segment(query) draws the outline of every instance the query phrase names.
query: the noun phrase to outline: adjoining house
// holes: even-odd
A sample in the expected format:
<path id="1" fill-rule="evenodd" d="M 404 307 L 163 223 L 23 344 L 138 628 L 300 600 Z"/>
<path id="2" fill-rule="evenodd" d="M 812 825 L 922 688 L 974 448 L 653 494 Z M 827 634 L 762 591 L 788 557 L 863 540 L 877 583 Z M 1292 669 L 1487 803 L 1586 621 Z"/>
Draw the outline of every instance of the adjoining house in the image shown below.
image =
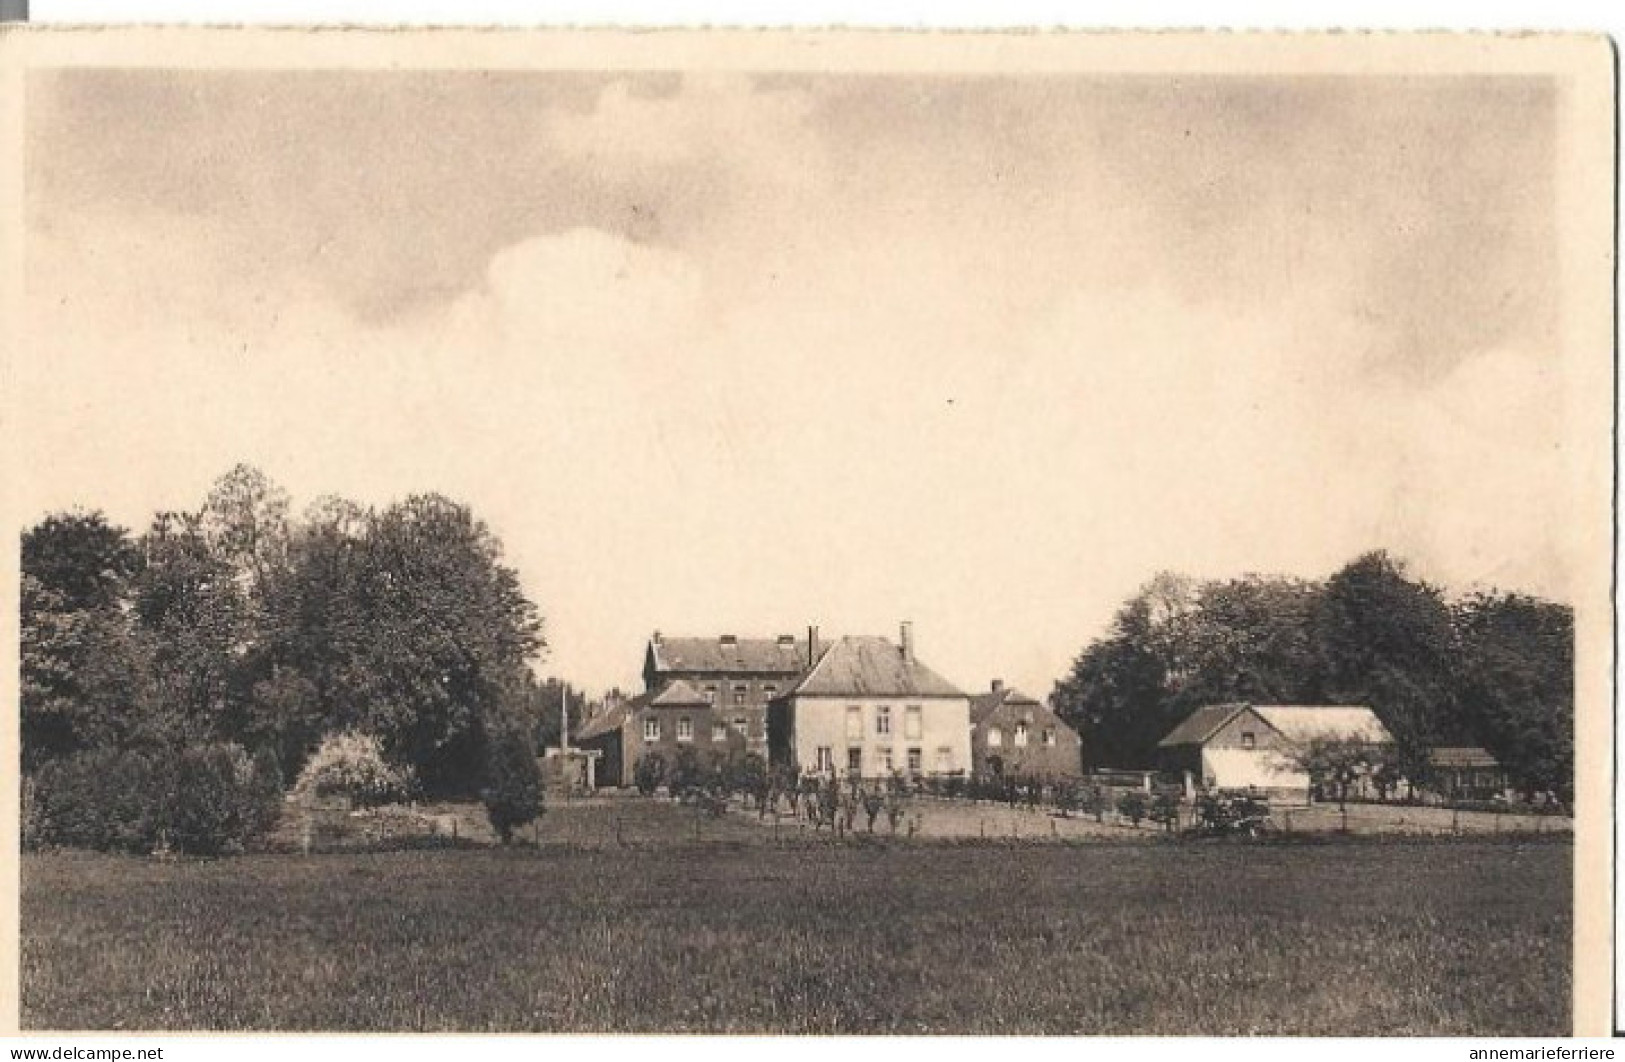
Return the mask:
<path id="1" fill-rule="evenodd" d="M 657 689 L 611 706 L 589 720 L 576 735 L 577 746 L 598 754 L 596 781 L 598 785 L 619 787 L 633 785 L 638 762 L 655 751 L 670 765 L 684 748 L 691 749 L 704 760 L 744 753 L 746 739 L 702 691 L 684 679 L 673 679 Z"/>
<path id="2" fill-rule="evenodd" d="M 810 627 L 805 641 L 787 633 L 770 638 L 742 638 L 729 634 L 712 637 L 666 637 L 656 630 L 647 643 L 643 673 L 646 693 L 658 692 L 674 681 L 684 681 L 701 694 L 719 717 L 742 736 L 748 750 L 767 756 L 766 711 L 768 703 L 787 689 L 808 670 L 819 654 L 817 627 Z"/>
<path id="3" fill-rule="evenodd" d="M 1015 775 L 1049 777 L 1075 777 L 1081 774 L 1081 742 L 1077 733 L 1045 705 L 998 679 L 993 679 L 988 692 L 969 698 L 972 768 L 974 773 L 993 776 Z"/>
<path id="4" fill-rule="evenodd" d="M 969 698 L 965 693 L 916 658 L 911 623 L 903 623 L 899 645 L 881 637 L 842 637 L 819 655 L 809 671 L 771 703 L 768 714 L 770 762 L 790 765 L 800 770 L 843 777 L 882 778 L 898 773 L 917 775 L 962 773 L 971 768 Z"/>
<path id="5" fill-rule="evenodd" d="M 1377 746 L 1392 744 L 1392 737 L 1369 706 L 1254 705 L 1247 703 L 1227 703 L 1200 707 L 1158 743 L 1159 759 L 1164 770 L 1183 773 L 1188 784 L 1222 790 L 1256 790 L 1280 800 L 1307 802 L 1311 784 L 1310 776 L 1294 759 L 1294 754 L 1317 740 L 1355 741 Z"/>
<path id="6" fill-rule="evenodd" d="M 1428 787 L 1448 799 L 1490 799 L 1505 794 L 1510 784 L 1509 774 L 1490 752 L 1480 747 L 1464 746 L 1433 747 L 1429 753 L 1430 778 Z"/>

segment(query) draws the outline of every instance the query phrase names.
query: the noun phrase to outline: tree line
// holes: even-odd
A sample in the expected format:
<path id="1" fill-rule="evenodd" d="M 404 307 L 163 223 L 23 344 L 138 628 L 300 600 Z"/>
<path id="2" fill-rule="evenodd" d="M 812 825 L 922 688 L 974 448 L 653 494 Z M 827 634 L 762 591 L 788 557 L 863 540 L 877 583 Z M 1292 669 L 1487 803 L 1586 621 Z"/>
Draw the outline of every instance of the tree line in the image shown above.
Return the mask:
<path id="1" fill-rule="evenodd" d="M 1574 631 L 1572 607 L 1521 594 L 1486 591 L 1450 598 L 1438 587 L 1408 576 L 1404 563 L 1381 550 L 1361 556 L 1324 581 L 1250 575 L 1239 579 L 1200 581 L 1170 573 L 1158 574 L 1119 608 L 1106 635 L 1085 647 L 1051 696 L 1056 712 L 1079 731 L 1087 761 L 1102 766 L 1153 767 L 1157 742 L 1198 706 L 1229 702 L 1370 705 L 1394 737 L 1396 768 L 1412 781 L 1427 781 L 1429 749 L 1450 745 L 1479 745 L 1491 752 L 1525 793 L 1553 792 L 1566 802 L 1573 797 Z"/>
<path id="2" fill-rule="evenodd" d="M 438 494 L 420 494 L 376 510 L 336 496 L 320 498 L 295 518 L 287 493 L 256 469 L 239 465 L 217 481 L 197 511 L 158 513 L 140 535 L 118 526 L 98 512 L 54 513 L 22 533 L 21 715 L 25 777 L 111 753 L 173 761 L 202 749 L 222 749 L 277 787 L 288 787 L 326 735 L 365 733 L 428 794 L 474 794 L 516 759 L 505 750 L 521 747 L 529 760 L 549 719 L 556 735 L 560 686 L 538 684 L 529 667 L 545 651 L 542 614 L 525 596 L 496 536 L 467 507 Z M 579 706 L 580 692 L 562 689 Z"/>

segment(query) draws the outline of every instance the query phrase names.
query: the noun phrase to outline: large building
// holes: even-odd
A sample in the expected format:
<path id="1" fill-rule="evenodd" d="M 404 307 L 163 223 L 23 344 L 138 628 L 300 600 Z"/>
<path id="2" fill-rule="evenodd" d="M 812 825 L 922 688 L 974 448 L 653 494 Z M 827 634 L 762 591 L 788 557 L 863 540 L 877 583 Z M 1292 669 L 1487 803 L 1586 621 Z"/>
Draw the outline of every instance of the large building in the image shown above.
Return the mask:
<path id="1" fill-rule="evenodd" d="M 812 668 L 773 700 L 769 712 L 770 761 L 808 772 L 845 777 L 883 778 L 899 772 L 914 775 L 968 772 L 971 767 L 969 696 L 916 658 L 911 625 L 903 623 L 899 645 L 881 637 L 843 637 L 819 653 Z"/>
<path id="2" fill-rule="evenodd" d="M 1298 753 L 1316 740 L 1354 741 L 1375 746 L 1392 745 L 1392 737 L 1369 706 L 1256 705 L 1245 703 L 1227 703 L 1200 707 L 1158 743 L 1158 753 L 1164 769 L 1183 773 L 1191 784 L 1218 790 L 1255 790 L 1286 800 L 1307 801 L 1312 780 L 1298 761 Z"/>
<path id="3" fill-rule="evenodd" d="M 1060 720 L 1049 707 L 995 678 L 988 692 L 970 698 L 972 771 L 983 776 L 1031 776 L 1055 778 L 1079 776 L 1082 772 L 1081 742 L 1076 731 Z"/>
<path id="4" fill-rule="evenodd" d="M 717 716 L 740 734 L 748 750 L 767 756 L 766 712 L 768 703 L 790 687 L 806 672 L 820 652 L 817 629 L 813 626 L 804 640 L 785 633 L 773 638 L 742 638 L 727 634 L 714 637 L 665 637 L 657 630 L 647 642 L 643 672 L 645 694 L 656 694 L 673 682 L 683 681 L 699 693 Z"/>

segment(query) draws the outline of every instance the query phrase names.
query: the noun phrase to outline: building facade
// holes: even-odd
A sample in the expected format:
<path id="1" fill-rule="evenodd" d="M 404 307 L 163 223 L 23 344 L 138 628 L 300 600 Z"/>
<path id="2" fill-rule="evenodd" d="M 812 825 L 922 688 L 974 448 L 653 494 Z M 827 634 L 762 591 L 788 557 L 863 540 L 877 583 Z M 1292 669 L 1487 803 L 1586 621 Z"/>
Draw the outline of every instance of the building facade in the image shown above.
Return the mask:
<path id="1" fill-rule="evenodd" d="M 1308 803 L 1312 779 L 1298 761 L 1299 753 L 1316 740 L 1353 741 L 1377 747 L 1393 744 L 1391 735 L 1368 706 L 1251 705 L 1243 702 L 1200 707 L 1158 743 L 1159 765 L 1166 771 L 1183 774 L 1189 785 L 1215 790 L 1250 790 L 1290 802 Z"/>
<path id="2" fill-rule="evenodd" d="M 768 715 L 770 761 L 802 771 L 843 778 L 882 779 L 898 773 L 913 776 L 967 773 L 971 768 L 969 696 L 915 658 L 911 626 L 904 623 L 899 645 L 879 637 L 845 637 L 833 642 L 799 681 L 771 703 Z"/>
<path id="3" fill-rule="evenodd" d="M 647 642 L 643 672 L 645 694 L 661 690 L 680 680 L 699 692 L 715 715 L 742 736 L 747 750 L 767 757 L 766 706 L 806 673 L 819 652 L 817 628 L 813 626 L 804 640 L 785 634 L 770 638 L 740 638 L 731 634 L 712 637 L 665 637 L 657 630 Z"/>
<path id="4" fill-rule="evenodd" d="M 575 740 L 581 749 L 597 753 L 596 785 L 622 787 L 633 785 L 638 763 L 652 753 L 658 753 L 668 766 L 688 749 L 702 763 L 745 753 L 746 741 L 723 712 L 718 712 L 705 694 L 686 681 L 679 679 L 668 682 L 659 689 L 617 704 L 585 723 Z"/>
<path id="5" fill-rule="evenodd" d="M 1045 705 L 995 678 L 988 692 L 970 698 L 972 772 L 985 776 L 1033 776 L 1051 778 L 1078 777 L 1082 772 L 1081 742 L 1078 734 Z"/>

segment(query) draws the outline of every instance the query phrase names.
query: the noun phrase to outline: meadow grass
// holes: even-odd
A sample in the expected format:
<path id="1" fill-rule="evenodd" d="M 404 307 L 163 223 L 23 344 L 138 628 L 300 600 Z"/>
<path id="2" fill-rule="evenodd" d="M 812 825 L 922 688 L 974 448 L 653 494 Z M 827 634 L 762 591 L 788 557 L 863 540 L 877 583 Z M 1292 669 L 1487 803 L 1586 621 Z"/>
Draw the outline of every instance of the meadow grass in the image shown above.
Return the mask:
<path id="1" fill-rule="evenodd" d="M 990 1033 L 1562 1034 L 1569 1029 L 1572 846 L 1565 839 L 1481 840 L 1404 839 L 1322 844 L 1150 843 L 1035 844 L 801 840 L 776 845 L 760 827 L 723 821 L 705 826 L 699 841 L 679 808 L 645 803 L 551 815 L 540 848 L 279 855 L 173 862 L 78 854 L 25 855 L 22 864 L 22 1016 L 26 1028 L 75 1029 L 436 1030 L 611 1032 Z M 622 814 L 624 847 L 579 842 L 602 839 L 608 814 Z"/>

